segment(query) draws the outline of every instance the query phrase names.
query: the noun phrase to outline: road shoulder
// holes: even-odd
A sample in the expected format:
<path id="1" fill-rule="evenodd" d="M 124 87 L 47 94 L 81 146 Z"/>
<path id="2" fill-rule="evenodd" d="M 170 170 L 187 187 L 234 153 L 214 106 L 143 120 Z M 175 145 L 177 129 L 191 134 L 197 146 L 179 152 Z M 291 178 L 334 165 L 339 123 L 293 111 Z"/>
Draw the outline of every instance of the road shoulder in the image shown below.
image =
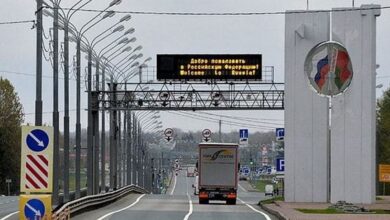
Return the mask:
<path id="1" fill-rule="evenodd" d="M 110 212 L 118 210 L 126 207 L 136 201 L 140 194 L 129 194 L 129 195 L 105 206 L 94 209 L 86 212 L 80 213 L 78 215 L 72 216 L 72 220 L 79 220 L 96 219 Z"/>

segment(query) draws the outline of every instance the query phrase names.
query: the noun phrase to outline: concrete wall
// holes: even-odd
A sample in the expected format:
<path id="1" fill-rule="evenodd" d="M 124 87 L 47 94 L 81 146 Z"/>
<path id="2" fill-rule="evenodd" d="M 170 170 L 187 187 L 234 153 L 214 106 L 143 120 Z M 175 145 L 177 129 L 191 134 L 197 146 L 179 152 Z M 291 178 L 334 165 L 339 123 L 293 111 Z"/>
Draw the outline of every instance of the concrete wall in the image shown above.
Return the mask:
<path id="1" fill-rule="evenodd" d="M 340 42 L 345 46 L 349 53 L 352 62 L 354 74 L 349 88 L 345 93 L 332 99 L 331 132 L 331 202 L 334 203 L 340 200 L 355 203 L 371 203 L 375 202 L 375 135 L 376 128 L 375 107 L 376 102 L 375 91 L 375 85 L 376 47 L 375 43 L 376 39 L 376 17 L 380 14 L 380 10 L 367 10 L 363 11 L 333 12 L 332 17 L 332 32 L 333 40 Z"/>
<path id="2" fill-rule="evenodd" d="M 318 13 L 286 14 L 285 47 L 285 126 L 286 130 L 285 135 L 285 200 L 289 202 L 326 202 L 328 195 L 327 154 L 328 138 L 328 102 L 327 98 L 321 97 L 312 90 L 308 84 L 308 80 L 304 72 L 304 61 L 309 51 L 318 43 L 329 40 L 329 12 Z"/>

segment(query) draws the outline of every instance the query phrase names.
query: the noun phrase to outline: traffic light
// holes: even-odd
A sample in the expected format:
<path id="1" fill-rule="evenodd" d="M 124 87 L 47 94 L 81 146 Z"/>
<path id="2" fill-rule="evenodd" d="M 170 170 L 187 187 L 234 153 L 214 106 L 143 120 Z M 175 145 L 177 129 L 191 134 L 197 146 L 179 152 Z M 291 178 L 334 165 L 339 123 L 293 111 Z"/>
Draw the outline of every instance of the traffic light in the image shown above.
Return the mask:
<path id="1" fill-rule="evenodd" d="M 253 165 L 253 160 L 254 159 L 250 158 L 250 165 Z"/>

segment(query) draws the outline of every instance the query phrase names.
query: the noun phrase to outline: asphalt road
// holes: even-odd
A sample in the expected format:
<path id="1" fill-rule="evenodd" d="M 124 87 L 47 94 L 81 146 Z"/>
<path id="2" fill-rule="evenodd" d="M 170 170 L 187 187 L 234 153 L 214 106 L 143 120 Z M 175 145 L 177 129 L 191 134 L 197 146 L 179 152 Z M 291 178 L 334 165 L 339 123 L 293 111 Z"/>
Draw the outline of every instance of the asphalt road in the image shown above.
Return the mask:
<path id="1" fill-rule="evenodd" d="M 17 196 L 1 196 L 0 199 L 0 219 L 4 218 L 6 216 L 19 210 L 19 197 Z"/>
<path id="2" fill-rule="evenodd" d="M 207 205 L 199 205 L 197 196 L 193 196 L 193 190 L 192 185 L 194 178 L 186 177 L 182 171 L 172 182 L 170 189 L 168 189 L 167 194 L 161 195 L 140 195 L 132 194 L 108 206 L 79 215 L 72 218 L 77 220 L 90 219 L 96 219 L 101 220 L 105 219 L 120 220 L 210 220 L 216 220 L 220 219 L 225 220 L 263 220 L 276 219 L 267 214 L 256 205 L 258 201 L 264 198 L 264 194 L 256 192 L 248 192 L 242 187 L 239 188 L 237 205 L 226 205 L 224 202 L 212 201 Z"/>

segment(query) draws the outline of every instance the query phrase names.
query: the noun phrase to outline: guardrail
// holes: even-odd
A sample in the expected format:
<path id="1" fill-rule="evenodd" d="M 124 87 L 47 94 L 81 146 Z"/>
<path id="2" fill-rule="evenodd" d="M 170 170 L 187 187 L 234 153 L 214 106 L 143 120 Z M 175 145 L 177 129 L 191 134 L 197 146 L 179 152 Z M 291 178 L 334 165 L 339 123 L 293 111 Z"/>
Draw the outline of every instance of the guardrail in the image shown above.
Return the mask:
<path id="1" fill-rule="evenodd" d="M 138 186 L 134 185 L 129 185 L 117 190 L 101 194 L 86 196 L 76 200 L 68 202 L 52 214 L 52 220 L 65 220 L 70 219 L 70 216 L 76 213 L 91 207 L 111 202 L 126 195 L 131 192 L 146 194 L 148 191 Z"/>

